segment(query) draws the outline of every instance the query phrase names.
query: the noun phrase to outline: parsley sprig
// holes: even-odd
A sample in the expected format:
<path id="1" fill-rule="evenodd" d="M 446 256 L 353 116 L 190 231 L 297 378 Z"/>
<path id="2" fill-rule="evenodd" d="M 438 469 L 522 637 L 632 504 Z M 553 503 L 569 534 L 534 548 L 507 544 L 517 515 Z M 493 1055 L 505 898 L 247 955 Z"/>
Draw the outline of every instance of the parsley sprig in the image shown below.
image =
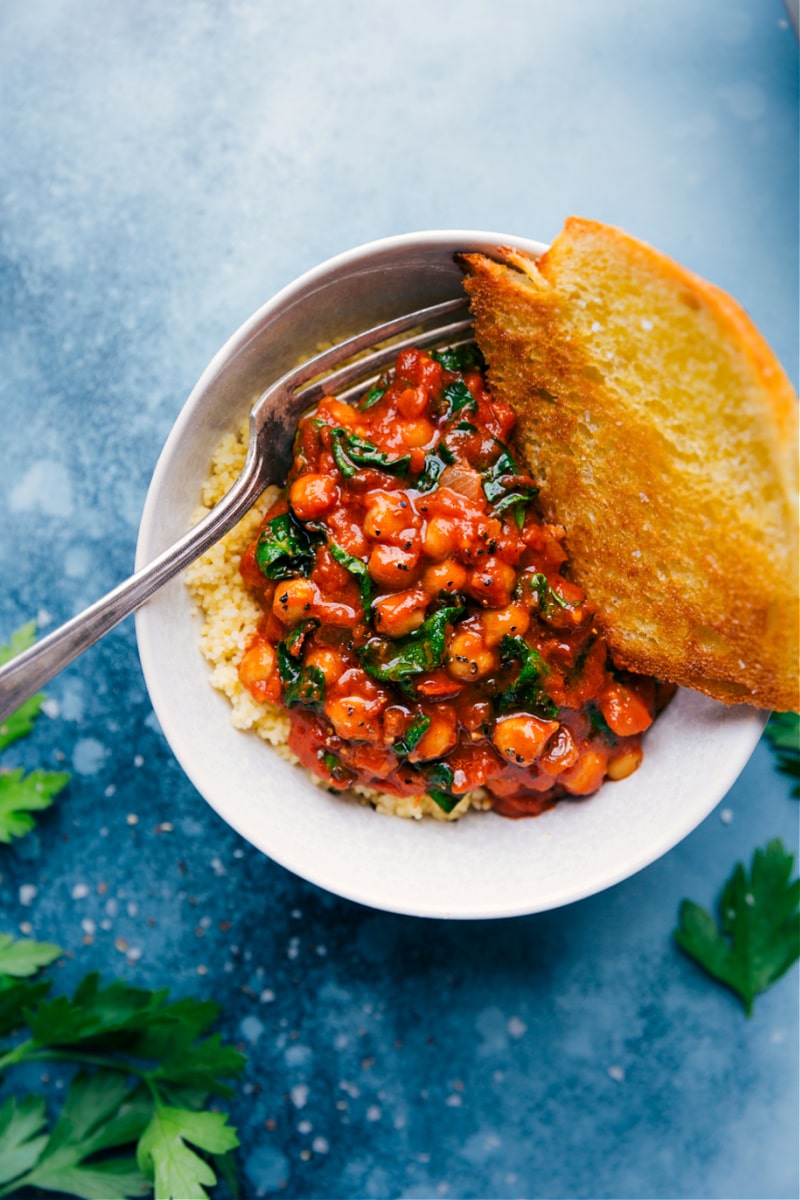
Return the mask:
<path id="1" fill-rule="evenodd" d="M 10 843 L 12 839 L 22 837 L 34 828 L 35 820 L 31 813 L 47 809 L 69 781 L 69 774 L 62 772 L 54 772 L 38 769 L 26 774 L 22 768 L 8 768 L 4 765 L 0 770 L 0 843 Z M 0 752 L 9 746 L 31 732 L 38 717 L 45 697 L 40 693 L 30 698 L 0 724 Z M 34 644 L 36 637 L 36 624 L 30 621 L 14 632 L 8 645 L 0 646 L 0 667 Z"/>
<path id="2" fill-rule="evenodd" d="M 744 1005 L 747 1016 L 751 1015 L 755 997 L 782 976 L 800 956 L 800 879 L 791 880 L 794 859 L 779 839 L 772 839 L 764 849 L 755 850 L 749 874 L 739 862 L 723 888 L 718 905 L 718 919 L 693 901 L 684 900 L 680 909 L 679 926 L 675 933 L 676 943 L 710 975 L 737 993 Z"/>
<path id="3" fill-rule="evenodd" d="M 779 713 L 772 713 L 765 729 L 765 735 L 776 753 L 778 770 L 796 780 L 791 789 L 792 796 L 800 799 L 800 715 L 793 712 Z"/>
<path id="4" fill-rule="evenodd" d="M 171 1002 L 167 990 L 147 991 L 117 980 L 104 987 L 96 973 L 86 976 L 72 996 L 47 999 L 48 981 L 30 985 L 22 977 L 60 952 L 56 946 L 29 941 L 15 942 L 5 935 L 0 943 L 0 1008 L 3 1012 L 2 1034 L 17 1033 L 17 1041 L 0 1048 L 0 1073 L 25 1062 L 62 1061 L 79 1066 L 61 1111 L 49 1129 L 44 1098 L 11 1095 L 0 1108 L 0 1197 L 32 1186 L 93 1200 L 121 1200 L 154 1192 L 157 1200 L 206 1197 L 220 1170 L 227 1174 L 231 1163 L 223 1160 L 239 1143 L 226 1115 L 207 1106 L 210 1096 L 231 1096 L 229 1081 L 240 1074 L 246 1060 L 209 1029 L 219 1013 L 216 1003 L 187 998 Z"/>

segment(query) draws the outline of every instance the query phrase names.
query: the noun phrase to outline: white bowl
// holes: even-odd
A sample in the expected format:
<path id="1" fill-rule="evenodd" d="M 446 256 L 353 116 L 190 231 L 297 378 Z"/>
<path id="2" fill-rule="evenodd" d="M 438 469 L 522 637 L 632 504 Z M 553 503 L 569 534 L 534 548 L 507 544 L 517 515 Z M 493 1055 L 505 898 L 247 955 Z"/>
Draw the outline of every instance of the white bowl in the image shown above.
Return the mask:
<path id="1" fill-rule="evenodd" d="M 378 815 L 369 808 L 311 785 L 303 771 L 284 762 L 254 734 L 239 733 L 230 723 L 228 701 L 210 687 L 208 668 L 198 649 L 199 627 L 180 579 L 164 589 L 137 614 L 138 643 L 147 686 L 163 732 L 187 775 L 214 810 L 254 846 L 299 876 L 334 893 L 383 910 L 428 917 L 491 918 L 545 911 L 593 894 L 639 871 L 674 846 L 705 818 L 733 784 L 759 739 L 765 716 L 745 707 L 731 708 L 682 690 L 646 736 L 642 768 L 626 780 L 607 784 L 592 798 L 562 802 L 539 818 L 512 821 L 491 813 L 471 813 L 462 822 L 409 821 Z M 448 231 L 405 235 L 362 246 L 326 262 L 280 292 L 242 326 L 212 360 L 183 408 L 159 459 L 147 497 L 136 553 L 141 567 L 187 529 L 220 436 L 237 426 L 266 385 L 324 341 L 354 332 L 389 316 L 460 294 L 462 274 L 453 261 L 453 252 L 509 244 L 541 254 L 543 244 L 507 234 Z"/>

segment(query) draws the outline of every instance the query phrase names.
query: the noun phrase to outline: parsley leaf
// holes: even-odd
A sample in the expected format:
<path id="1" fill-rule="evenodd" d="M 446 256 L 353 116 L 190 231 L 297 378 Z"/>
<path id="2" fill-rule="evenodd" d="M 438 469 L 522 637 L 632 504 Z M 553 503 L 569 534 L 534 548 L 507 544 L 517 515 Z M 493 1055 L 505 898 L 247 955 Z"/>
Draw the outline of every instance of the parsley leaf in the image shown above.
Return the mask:
<path id="1" fill-rule="evenodd" d="M 742 863 L 738 863 L 723 889 L 719 902 L 719 919 L 692 901 L 684 900 L 680 907 L 679 927 L 674 934 L 677 945 L 707 972 L 739 995 L 749 1017 L 756 996 L 781 977 L 800 956 L 800 879 L 790 880 L 794 860 L 779 838 L 754 852 L 749 878 Z"/>
<path id="2" fill-rule="evenodd" d="M 14 837 L 21 837 L 34 828 L 35 822 L 30 813 L 48 808 L 57 794 L 66 786 L 70 777 L 67 773 L 35 770 L 25 776 L 21 768 L 10 770 L 0 770 L 0 843 L 10 843 Z"/>
<path id="3" fill-rule="evenodd" d="M 143 1091 L 133 1090 L 125 1077 L 112 1071 L 97 1071 L 91 1075 L 81 1072 L 74 1079 L 59 1117 L 36 1162 L 21 1179 L 15 1181 L 14 1190 L 26 1185 L 65 1192 L 91 1200 L 124 1200 L 128 1197 L 143 1195 L 149 1191 L 148 1181 L 138 1168 L 132 1154 L 89 1162 L 97 1154 L 133 1144 L 142 1134 L 152 1107 L 152 1099 Z"/>
<path id="4" fill-rule="evenodd" d="M 28 699 L 14 712 L 7 717 L 0 725 L 0 751 L 20 738 L 30 733 L 41 708 L 45 695 L 40 693 Z M 9 645 L 0 647 L 0 666 L 4 665 L 17 655 L 30 648 L 36 641 L 36 624 L 32 621 L 22 626 L 12 634 Z"/>
<path id="5" fill-rule="evenodd" d="M 16 981 L 9 976 L 2 976 L 0 980 L 0 1037 L 4 1037 L 18 1029 L 24 1024 L 26 1011 L 30 1009 L 44 997 L 49 990 L 49 982 L 39 982 L 31 983 L 25 980 Z"/>
<path id="6" fill-rule="evenodd" d="M 234 1130 L 226 1124 L 227 1115 L 214 1112 L 195 1112 L 188 1109 L 160 1106 L 155 1112 L 140 1141 L 137 1152 L 137 1161 L 143 1174 L 154 1180 L 156 1198 L 207 1198 L 205 1188 L 217 1182 L 212 1168 L 190 1148 L 189 1143 L 212 1154 L 224 1154 L 238 1146 L 239 1142 Z"/>
<path id="7" fill-rule="evenodd" d="M 0 843 L 10 843 L 14 837 L 22 837 L 34 828 L 36 822 L 30 813 L 48 808 L 57 794 L 65 787 L 70 777 L 67 773 L 36 770 L 26 775 L 21 768 L 12 770 L 1 768 L 0 773 Z M 0 751 L 31 731 L 45 695 L 39 694 L 26 701 L 0 725 Z M 34 621 L 21 626 L 12 636 L 9 645 L 0 647 L 0 667 L 35 643 L 36 627 Z"/>
<path id="8" fill-rule="evenodd" d="M 155 1181 L 157 1198 L 206 1196 L 203 1187 L 217 1182 L 214 1168 L 184 1143 L 215 1157 L 216 1169 L 230 1177 L 234 1167 L 229 1152 L 239 1143 L 224 1114 L 203 1110 L 208 1094 L 231 1095 L 226 1080 L 240 1073 L 246 1060 L 233 1048 L 222 1044 L 218 1034 L 203 1036 L 219 1012 L 215 1003 L 191 998 L 170 1002 L 167 990 L 147 991 L 118 980 L 103 988 L 96 973 L 82 980 L 71 999 L 63 996 L 44 1002 L 29 995 L 37 986 L 0 976 L 0 1015 L 3 996 L 18 988 L 29 992 L 22 1019 L 10 1020 L 3 1033 L 27 1021 L 31 1037 L 0 1053 L 0 1072 L 18 1063 L 63 1060 L 92 1064 L 92 1072 L 82 1071 L 74 1078 L 61 1113 L 51 1131 L 43 1132 L 46 1122 L 44 1101 L 34 1098 L 8 1100 L 0 1109 L 0 1196 L 28 1187 L 65 1192 L 89 1200 L 124 1200 L 150 1192 Z M 32 951 L 16 951 L 25 967 Z M 4 953 L 14 957 L 14 947 L 3 942 Z"/>
<path id="9" fill-rule="evenodd" d="M 48 1135 L 40 1133 L 47 1123 L 46 1106 L 43 1098 L 29 1096 L 19 1101 L 11 1095 L 0 1108 L 0 1184 L 4 1184 L 28 1171 L 37 1160 L 48 1140 Z"/>
<path id="10" fill-rule="evenodd" d="M 765 729 L 765 734 L 776 753 L 778 770 L 788 775 L 796 780 L 791 790 L 791 795 L 800 798 L 800 715 L 792 712 L 772 713 Z"/>
<path id="11" fill-rule="evenodd" d="M 11 976 L 17 978 L 29 977 L 61 955 L 62 951 L 59 946 L 49 943 L 38 943 L 30 939 L 14 940 L 10 935 L 0 933 L 0 975 Z"/>

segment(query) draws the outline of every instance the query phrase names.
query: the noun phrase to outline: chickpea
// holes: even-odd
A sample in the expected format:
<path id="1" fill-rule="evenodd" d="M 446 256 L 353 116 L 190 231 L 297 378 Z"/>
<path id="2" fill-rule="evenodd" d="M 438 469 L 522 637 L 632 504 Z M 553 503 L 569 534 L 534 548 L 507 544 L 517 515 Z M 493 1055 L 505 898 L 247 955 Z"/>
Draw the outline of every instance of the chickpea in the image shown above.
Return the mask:
<path id="1" fill-rule="evenodd" d="M 552 736 L 540 761 L 540 766 L 551 775 L 559 774 L 573 765 L 578 759 L 578 750 L 572 733 L 567 726 L 562 725 Z"/>
<path id="2" fill-rule="evenodd" d="M 324 712 L 339 736 L 347 740 L 355 740 L 380 742 L 379 708 L 374 701 L 359 695 L 353 694 L 330 699 L 324 704 Z"/>
<path id="3" fill-rule="evenodd" d="M 453 521 L 443 517 L 436 516 L 428 521 L 423 536 L 423 548 L 426 555 L 433 560 L 440 561 L 451 557 L 458 548 L 459 540 L 457 527 Z"/>
<path id="4" fill-rule="evenodd" d="M 405 388 L 397 398 L 397 407 L 403 417 L 410 419 L 418 418 L 424 413 L 427 407 L 428 399 L 426 389 L 420 386 Z"/>
<path id="5" fill-rule="evenodd" d="M 498 558 L 489 556 L 480 568 L 473 569 L 469 574 L 466 587 L 470 595 L 487 607 L 497 609 L 509 606 L 516 582 L 516 573 L 513 567 Z"/>
<path id="6" fill-rule="evenodd" d="M 416 448 L 427 446 L 432 440 L 435 433 L 435 426 L 423 416 L 413 420 L 400 421 L 395 428 L 396 435 L 402 442 L 404 448 Z"/>
<path id="7" fill-rule="evenodd" d="M 560 779 L 569 793 L 577 795 L 585 795 L 595 792 L 601 785 L 606 774 L 607 756 L 598 747 L 586 746 L 580 753 L 577 760 L 573 766 L 561 774 Z"/>
<path id="8" fill-rule="evenodd" d="M 610 759 L 607 768 L 607 774 L 609 779 L 617 781 L 627 777 L 638 769 L 643 757 L 643 753 L 640 746 L 626 750 Z"/>
<path id="9" fill-rule="evenodd" d="M 423 586 L 428 593 L 433 596 L 444 593 L 451 594 L 460 590 L 466 582 L 467 572 L 465 568 L 454 559 L 446 559 L 441 562 L 432 564 L 425 569 L 422 580 Z"/>
<path id="10" fill-rule="evenodd" d="M 645 701 L 632 690 L 617 682 L 610 682 L 604 690 L 599 699 L 599 706 L 604 717 L 612 731 L 620 736 L 630 736 L 645 731 L 652 723 L 653 718 Z"/>
<path id="11" fill-rule="evenodd" d="M 493 647 L 499 644 L 503 637 L 507 635 L 524 635 L 530 624 L 530 611 L 522 604 L 512 603 L 504 608 L 498 609 L 491 609 L 482 614 L 481 621 L 485 641 L 488 646 Z"/>
<path id="12" fill-rule="evenodd" d="M 273 674 L 277 665 L 277 655 L 272 645 L 265 641 L 257 640 L 248 649 L 243 656 L 238 669 L 239 679 L 245 687 L 250 688 L 256 684 L 266 682 Z"/>
<path id="13" fill-rule="evenodd" d="M 454 713 L 449 720 L 444 713 L 437 715 L 432 720 L 430 725 L 409 757 L 412 762 L 419 762 L 442 757 L 456 746 L 458 739 L 458 733 Z"/>
<path id="14" fill-rule="evenodd" d="M 368 563 L 369 576 L 380 586 L 393 591 L 407 588 L 411 582 L 419 561 L 419 550 L 414 548 L 407 550 L 397 546 L 377 543 L 373 546 Z"/>
<path id="15" fill-rule="evenodd" d="M 558 722 L 544 720 L 530 714 L 522 714 L 502 718 L 497 721 L 492 738 L 495 745 L 502 755 L 516 765 L 529 766 L 535 762 L 549 738 L 558 728 Z"/>
<path id="16" fill-rule="evenodd" d="M 315 472 L 299 476 L 291 485 L 289 492 L 289 500 L 291 507 L 299 519 L 305 520 L 314 518 L 329 510 L 338 500 L 338 489 L 333 477 Z"/>
<path id="17" fill-rule="evenodd" d="M 469 682 L 485 677 L 498 667 L 498 658 L 487 646 L 478 632 L 462 629 L 455 632 L 450 641 L 448 652 L 447 670 L 452 677 L 462 682 Z"/>
<path id="18" fill-rule="evenodd" d="M 430 595 L 419 589 L 410 589 L 377 599 L 374 605 L 376 630 L 388 636 L 396 638 L 411 632 L 423 623 L 426 608 L 430 601 Z"/>
<path id="19" fill-rule="evenodd" d="M 405 531 L 419 523 L 406 492 L 378 492 L 370 492 L 366 498 L 366 511 L 363 528 L 366 535 L 373 540 L 384 541 L 394 541 L 403 535 Z"/>
<path id="20" fill-rule="evenodd" d="M 296 623 L 309 615 L 318 598 L 318 590 L 311 581 L 303 578 L 295 578 L 279 584 L 275 590 L 272 607 L 274 615 L 285 624 L 292 625 Z"/>
<path id="21" fill-rule="evenodd" d="M 322 673 L 328 687 L 337 681 L 343 672 L 344 665 L 341 655 L 334 650 L 323 646 L 315 646 L 306 653 L 305 665 L 317 667 Z"/>
<path id="22" fill-rule="evenodd" d="M 359 414 L 353 407 L 338 400 L 334 397 L 325 397 L 320 403 L 317 413 L 318 418 L 334 426 L 350 427 L 355 425 L 359 418 Z"/>

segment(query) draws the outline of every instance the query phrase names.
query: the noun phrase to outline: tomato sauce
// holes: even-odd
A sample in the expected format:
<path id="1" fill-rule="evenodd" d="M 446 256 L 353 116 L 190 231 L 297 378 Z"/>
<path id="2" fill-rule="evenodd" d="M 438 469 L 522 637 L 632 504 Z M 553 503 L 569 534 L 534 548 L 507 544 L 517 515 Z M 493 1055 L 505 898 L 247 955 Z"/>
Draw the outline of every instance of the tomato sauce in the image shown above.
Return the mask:
<path id="1" fill-rule="evenodd" d="M 491 398 L 475 346 L 440 352 L 401 351 L 395 367 L 352 406 L 329 396 L 299 422 L 288 482 L 241 561 L 241 575 L 259 597 L 265 614 L 239 665 L 239 677 L 255 698 L 283 705 L 291 718 L 290 746 L 302 763 L 335 790 L 358 785 L 399 796 L 428 795 L 448 813 L 468 791 L 484 787 L 495 810 L 509 817 L 535 815 L 563 796 L 584 796 L 597 790 L 605 778 L 620 779 L 637 769 L 642 757 L 640 740 L 665 698 L 655 681 L 616 671 L 585 594 L 565 574 L 564 529 L 542 521 L 536 509 L 536 485 L 509 445 L 515 419 L 510 407 Z"/>

